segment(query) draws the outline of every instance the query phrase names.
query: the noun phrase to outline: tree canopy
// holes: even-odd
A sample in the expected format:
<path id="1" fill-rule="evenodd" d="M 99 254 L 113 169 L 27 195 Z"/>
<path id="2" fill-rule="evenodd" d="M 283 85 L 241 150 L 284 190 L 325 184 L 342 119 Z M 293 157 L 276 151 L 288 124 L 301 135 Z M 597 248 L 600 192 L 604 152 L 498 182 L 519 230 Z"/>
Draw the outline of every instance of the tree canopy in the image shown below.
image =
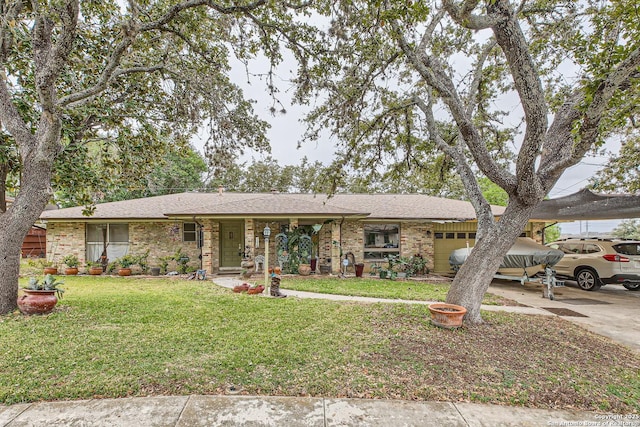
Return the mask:
<path id="1" fill-rule="evenodd" d="M 263 77 L 266 90 L 275 96 L 272 70 L 282 59 L 282 50 L 287 49 L 304 64 L 306 54 L 300 43 L 312 44 L 311 30 L 302 17 L 304 3 L 253 1 L 232 2 L 203 0 L 102 2 L 71 0 L 31 1 L 11 0 L 0 3 L 0 143 L 0 194 L 10 184 L 15 187 L 15 201 L 0 217 L 0 314 L 14 309 L 17 295 L 20 243 L 52 196 L 54 188 L 63 189 L 69 203 L 93 203 L 96 195 L 112 187 L 110 182 L 132 180 L 153 170 L 155 160 L 169 153 L 171 148 L 183 146 L 199 128 L 206 127 L 208 160 L 213 164 L 223 165 L 247 148 L 265 150 L 269 147 L 265 134 L 268 124 L 253 113 L 252 104 L 230 77 L 232 60 L 247 63 L 258 56 L 265 59 L 265 70 L 253 70 L 253 75 Z M 103 173 L 93 173 L 92 166 L 97 161 Z"/>
<path id="2" fill-rule="evenodd" d="M 567 168 L 578 163 L 585 154 L 605 144 L 608 138 L 632 128 L 638 109 L 640 50 L 640 22 L 635 1 L 597 1 L 543 0 L 517 3 L 505 0 L 381 1 L 316 2 L 317 12 L 328 19 L 324 47 L 313 67 L 303 69 L 298 79 L 298 100 L 318 99 L 318 105 L 308 117 L 310 141 L 318 138 L 323 128 L 330 128 L 339 141 L 339 152 L 332 168 L 337 177 L 347 168 L 408 175 L 446 161 L 454 165 L 478 216 L 478 242 L 455 279 L 446 301 L 466 306 L 468 322 L 480 322 L 480 301 L 503 257 L 523 229 L 532 212 Z M 505 214 L 496 222 L 476 177 L 482 175 L 505 191 L 509 198 Z"/>

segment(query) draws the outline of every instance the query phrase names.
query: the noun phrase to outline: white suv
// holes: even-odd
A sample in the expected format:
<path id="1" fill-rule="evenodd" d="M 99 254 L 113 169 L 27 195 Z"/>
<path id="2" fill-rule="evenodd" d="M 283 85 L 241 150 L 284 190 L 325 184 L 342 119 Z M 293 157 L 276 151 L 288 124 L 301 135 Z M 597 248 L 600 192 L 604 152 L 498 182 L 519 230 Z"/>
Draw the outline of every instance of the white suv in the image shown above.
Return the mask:
<path id="1" fill-rule="evenodd" d="M 582 289 L 590 291 L 597 291 L 602 285 L 616 283 L 621 284 L 629 290 L 636 291 L 640 290 L 640 241 L 631 241 L 588 238 L 586 239 L 568 239 L 551 243 L 546 246 L 561 250 L 566 254 L 554 267 L 557 275 L 575 280 Z"/>

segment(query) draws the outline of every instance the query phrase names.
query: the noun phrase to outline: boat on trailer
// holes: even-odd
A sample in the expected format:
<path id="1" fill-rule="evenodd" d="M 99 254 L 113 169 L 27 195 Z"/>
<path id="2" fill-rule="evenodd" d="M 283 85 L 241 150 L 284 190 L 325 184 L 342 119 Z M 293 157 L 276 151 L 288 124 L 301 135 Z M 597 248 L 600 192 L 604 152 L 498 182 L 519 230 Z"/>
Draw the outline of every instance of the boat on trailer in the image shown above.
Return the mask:
<path id="1" fill-rule="evenodd" d="M 541 283 L 545 285 L 544 296 L 554 300 L 553 288 L 564 286 L 564 282 L 556 280 L 554 271 L 552 267 L 558 263 L 564 255 L 562 251 L 542 245 L 530 238 L 524 237 L 519 237 L 504 257 L 500 266 L 494 277 L 502 279 L 521 281 L 522 286 L 526 283 Z M 466 260 L 474 247 L 466 247 L 453 250 L 449 257 L 449 262 L 453 270 L 457 271 Z"/>

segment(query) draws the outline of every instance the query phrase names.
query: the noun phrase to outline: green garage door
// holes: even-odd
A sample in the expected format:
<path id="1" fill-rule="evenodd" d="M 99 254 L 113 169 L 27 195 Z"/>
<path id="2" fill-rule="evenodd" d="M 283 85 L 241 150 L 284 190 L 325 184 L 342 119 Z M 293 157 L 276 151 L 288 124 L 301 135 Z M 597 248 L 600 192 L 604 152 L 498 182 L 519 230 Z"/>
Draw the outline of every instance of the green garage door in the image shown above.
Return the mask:
<path id="1" fill-rule="evenodd" d="M 475 245 L 476 228 L 470 229 L 469 224 L 462 224 L 444 224 L 445 227 L 437 227 L 434 233 L 434 272 L 440 274 L 453 273 L 449 264 L 449 255 L 453 250 L 466 247 L 468 243 L 471 248 Z M 462 229 L 461 225 L 464 225 L 466 229 Z M 458 231 L 453 229 L 458 227 Z"/>

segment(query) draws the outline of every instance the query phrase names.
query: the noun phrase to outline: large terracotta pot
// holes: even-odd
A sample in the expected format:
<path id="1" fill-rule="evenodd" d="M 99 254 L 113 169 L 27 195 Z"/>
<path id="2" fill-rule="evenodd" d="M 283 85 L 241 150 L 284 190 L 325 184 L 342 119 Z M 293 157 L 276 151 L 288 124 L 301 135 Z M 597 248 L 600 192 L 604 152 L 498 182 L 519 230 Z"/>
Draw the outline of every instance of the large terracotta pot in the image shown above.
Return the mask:
<path id="1" fill-rule="evenodd" d="M 30 315 L 33 314 L 46 314 L 52 311 L 58 301 L 55 290 L 31 290 L 23 289 L 24 294 L 18 298 L 17 303 L 19 310 L 24 314 Z"/>
<path id="2" fill-rule="evenodd" d="M 120 268 L 118 271 L 118 275 L 121 276 L 130 276 L 132 271 L 131 270 L 130 268 Z"/>
<path id="3" fill-rule="evenodd" d="M 88 271 L 90 275 L 101 275 L 103 272 L 103 268 L 101 267 L 90 267 Z"/>
<path id="4" fill-rule="evenodd" d="M 65 268 L 65 275 L 77 275 L 78 273 L 78 268 L 75 267 Z"/>
<path id="5" fill-rule="evenodd" d="M 448 329 L 453 329 L 461 327 L 463 323 L 463 318 L 467 311 L 464 307 L 458 305 L 443 303 L 436 303 L 428 305 L 428 307 L 432 317 L 432 323 L 437 326 Z"/>
<path id="6" fill-rule="evenodd" d="M 299 264 L 298 271 L 300 275 L 306 276 L 310 275 L 311 271 L 311 267 L 310 264 Z"/>
<path id="7" fill-rule="evenodd" d="M 51 274 L 56 275 L 58 274 L 58 270 L 57 267 L 44 267 L 43 273 L 44 275 Z"/>

